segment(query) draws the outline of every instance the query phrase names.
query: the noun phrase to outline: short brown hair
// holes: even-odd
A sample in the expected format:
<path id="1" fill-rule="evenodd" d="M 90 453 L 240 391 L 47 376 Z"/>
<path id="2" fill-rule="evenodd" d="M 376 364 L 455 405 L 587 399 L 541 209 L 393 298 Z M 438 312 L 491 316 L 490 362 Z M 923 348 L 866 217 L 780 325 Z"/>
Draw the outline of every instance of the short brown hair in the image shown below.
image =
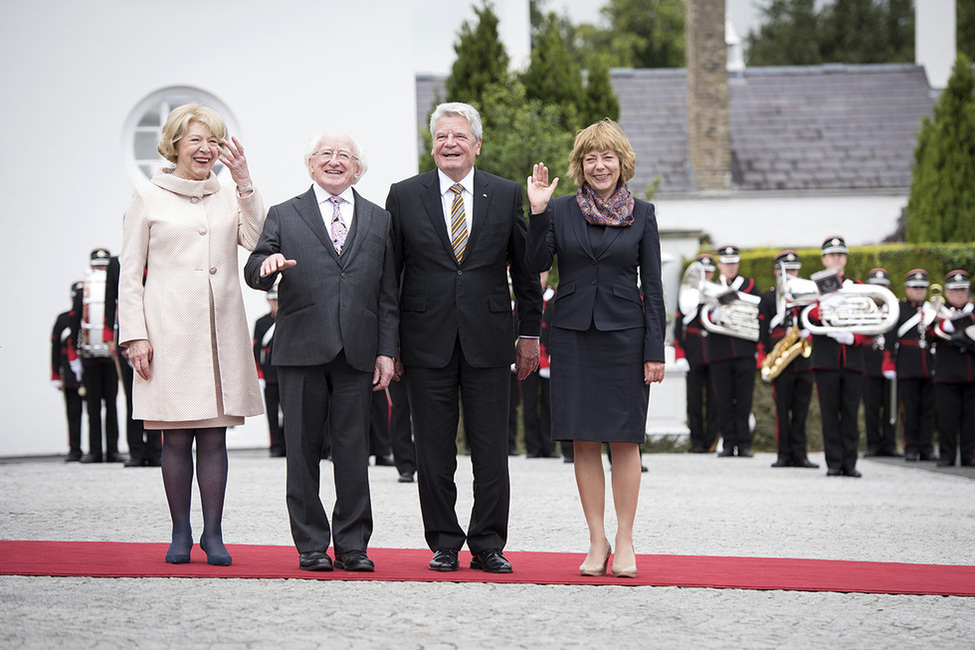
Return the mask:
<path id="1" fill-rule="evenodd" d="M 191 122 L 196 121 L 208 128 L 215 137 L 222 141 L 228 137 L 227 128 L 222 118 L 214 109 L 200 104 L 184 104 L 172 110 L 168 116 L 161 133 L 161 141 L 157 148 L 158 153 L 171 163 L 177 163 L 177 147 L 179 142 L 185 135 Z"/>
<path id="2" fill-rule="evenodd" d="M 570 156 L 569 174 L 580 188 L 585 181 L 583 161 L 584 157 L 593 151 L 613 151 L 620 160 L 620 182 L 627 182 L 635 176 L 635 154 L 631 145 L 619 125 L 608 117 L 579 131 L 576 135 L 572 152 Z"/>

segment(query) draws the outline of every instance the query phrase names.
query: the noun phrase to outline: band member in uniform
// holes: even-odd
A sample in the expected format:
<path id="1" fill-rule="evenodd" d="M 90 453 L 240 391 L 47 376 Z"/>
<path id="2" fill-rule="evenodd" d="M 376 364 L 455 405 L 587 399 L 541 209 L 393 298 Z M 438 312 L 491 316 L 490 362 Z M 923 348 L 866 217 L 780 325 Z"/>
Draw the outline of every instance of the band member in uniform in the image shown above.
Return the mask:
<path id="1" fill-rule="evenodd" d="M 934 364 L 933 347 L 927 331 L 923 308 L 929 284 L 927 271 L 923 269 L 913 269 L 906 275 L 905 282 L 906 299 L 899 303 L 899 321 L 890 334 L 895 356 L 899 400 L 904 430 L 904 449 L 906 461 L 930 461 L 938 459 L 932 443 L 936 417 L 935 389 L 931 377 Z"/>
<path id="2" fill-rule="evenodd" d="M 526 454 L 528 458 L 556 458 L 555 446 L 551 436 L 551 421 L 549 381 L 549 361 L 545 344 L 540 339 L 540 355 L 539 368 L 531 373 L 521 381 L 521 390 L 523 405 L 523 420 Z M 546 327 L 544 320 L 544 312 L 555 293 L 553 288 L 547 286 L 548 271 L 540 273 L 540 284 L 542 288 L 543 312 L 543 331 Z"/>
<path id="3" fill-rule="evenodd" d="M 751 413 L 756 367 L 756 342 L 747 339 L 713 332 L 707 338 L 707 354 L 723 440 L 721 457 L 752 457 L 749 418 Z M 718 248 L 717 272 L 730 289 L 756 296 L 761 296 L 753 279 L 738 275 L 739 263 L 739 248 L 733 245 L 726 245 Z"/>
<path id="4" fill-rule="evenodd" d="M 111 357 L 110 344 L 114 345 L 115 338 L 114 323 L 105 323 L 105 306 L 107 270 L 111 256 L 107 249 L 100 248 L 92 251 L 90 258 L 90 269 L 86 274 L 83 291 L 76 296 L 72 329 L 77 341 L 83 368 L 89 424 L 89 453 L 81 458 L 80 463 L 122 462 L 126 460 L 118 451 L 119 434 L 117 408 L 118 378 L 115 363 Z M 104 455 L 102 443 L 102 405 L 103 401 L 105 410 L 104 426 L 105 442 Z"/>
<path id="5" fill-rule="evenodd" d="M 897 450 L 895 421 L 896 395 L 891 391 L 896 389 L 896 367 L 892 354 L 893 340 L 891 331 L 880 335 L 869 337 L 863 347 L 863 400 L 867 446 L 865 457 L 883 456 L 888 457 L 903 457 Z M 874 268 L 868 274 L 867 283 L 889 288 L 890 284 L 889 274 L 882 268 Z"/>
<path id="6" fill-rule="evenodd" d="M 776 407 L 776 430 L 778 457 L 771 467 L 786 467 L 819 468 L 818 464 L 811 462 L 807 456 L 806 420 L 813 387 L 813 379 L 809 358 L 800 354 L 773 379 L 773 396 Z M 798 308 L 787 309 L 781 316 L 777 312 L 777 287 L 773 287 L 762 295 L 759 307 L 760 341 L 767 354 L 798 324 Z M 774 275 L 778 278 L 782 268 L 790 275 L 796 276 L 802 265 L 795 250 L 788 249 L 780 252 L 774 259 Z M 800 339 L 808 339 L 809 333 L 804 330 L 799 333 Z"/>
<path id="7" fill-rule="evenodd" d="M 691 453 L 710 453 L 713 449 L 718 432 L 717 415 L 717 403 L 710 378 L 707 344 L 708 331 L 704 329 L 700 321 L 700 308 L 691 314 L 683 314 L 678 307 L 674 323 L 674 342 L 676 367 L 686 373 L 687 422 L 690 433 Z M 712 254 L 702 253 L 694 259 L 703 266 L 706 281 L 711 281 L 716 268 Z"/>
<path id="8" fill-rule="evenodd" d="M 975 342 L 972 335 L 975 330 L 973 319 L 973 305 L 970 298 L 970 278 L 968 272 L 961 270 L 949 271 L 945 279 L 945 312 L 936 319 L 931 329 L 937 339 L 934 376 L 938 409 L 938 423 L 940 447 L 940 459 L 937 466 L 953 466 L 959 451 L 962 466 L 975 467 Z"/>
<path id="9" fill-rule="evenodd" d="M 862 369 L 863 365 L 861 343 L 866 337 L 858 337 L 848 330 L 833 333 L 813 335 L 812 366 L 821 410 L 824 448 L 828 468 L 827 476 L 847 476 L 857 478 L 863 476 L 856 468 L 859 441 L 858 414 L 863 382 Z M 822 245 L 821 260 L 825 269 L 838 271 L 841 284 L 856 282 L 845 277 L 844 271 L 847 260 L 848 250 L 843 237 L 835 235 L 827 238 Z M 811 320 L 817 320 L 819 315 L 818 305 L 810 313 Z"/>
<path id="10" fill-rule="evenodd" d="M 82 370 L 76 347 L 76 341 L 71 335 L 71 320 L 73 311 L 67 311 L 59 315 L 54 326 L 51 339 L 51 362 L 52 384 L 64 395 L 68 428 L 69 452 L 64 462 L 77 462 L 82 458 L 81 441 L 83 398 L 79 392 L 82 385 Z M 84 290 L 81 281 L 71 285 L 70 299 L 73 306 L 78 293 Z"/>
<path id="11" fill-rule="evenodd" d="M 265 399 L 265 409 L 268 421 L 270 442 L 269 453 L 271 457 L 286 457 L 286 449 L 281 414 L 277 372 L 271 361 L 271 352 L 278 306 L 277 285 L 267 291 L 266 297 L 270 311 L 256 321 L 253 340 L 253 348 L 259 381 L 262 386 Z"/>

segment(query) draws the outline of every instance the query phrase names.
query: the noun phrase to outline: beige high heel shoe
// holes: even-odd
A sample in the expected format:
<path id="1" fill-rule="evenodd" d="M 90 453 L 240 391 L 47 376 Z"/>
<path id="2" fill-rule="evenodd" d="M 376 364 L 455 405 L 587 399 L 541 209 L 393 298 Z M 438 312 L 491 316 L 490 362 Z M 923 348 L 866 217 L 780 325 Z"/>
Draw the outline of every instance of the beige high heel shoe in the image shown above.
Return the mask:
<path id="1" fill-rule="evenodd" d="M 623 578 L 635 578 L 637 573 L 637 567 L 635 563 L 629 566 L 623 567 L 616 566 L 616 556 L 614 556 L 614 562 L 612 568 L 612 573 L 614 577 Z M 634 561 L 635 559 L 635 549 L 634 551 Z"/>
<path id="2" fill-rule="evenodd" d="M 607 570 L 609 557 L 612 551 L 611 546 L 607 544 L 607 551 L 600 565 L 589 565 L 584 562 L 579 568 L 581 576 L 595 577 L 604 576 Z"/>

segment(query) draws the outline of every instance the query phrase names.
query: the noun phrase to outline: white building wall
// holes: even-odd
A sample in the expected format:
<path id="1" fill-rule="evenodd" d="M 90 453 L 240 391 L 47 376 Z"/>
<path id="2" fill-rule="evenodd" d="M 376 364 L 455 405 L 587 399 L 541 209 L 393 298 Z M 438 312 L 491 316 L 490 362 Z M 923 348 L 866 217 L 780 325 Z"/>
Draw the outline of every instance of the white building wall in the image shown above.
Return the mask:
<path id="1" fill-rule="evenodd" d="M 365 145 L 371 167 L 357 188 L 367 199 L 383 204 L 390 183 L 416 173 L 412 6 L 395 0 L 350 3 L 327 0 L 138 0 L 9 0 L 0 5 L 0 100 L 3 111 L 0 134 L 5 150 L 0 164 L 6 300 L 0 325 L 0 456 L 67 452 L 63 398 L 50 384 L 50 334 L 57 314 L 69 308 L 69 285 L 83 276 L 91 249 L 102 245 L 117 253 L 121 243 L 121 219 L 133 185 L 122 153 L 123 125 L 131 109 L 150 93 L 166 86 L 193 85 L 218 97 L 235 115 L 254 179 L 270 206 L 306 190 L 310 183 L 301 158 L 309 137 L 326 130 L 345 130 Z M 260 446 L 268 443 L 264 417 L 251 418 L 228 437 L 231 446 Z M 245 302 L 251 323 L 267 310 L 263 295 L 245 288 Z M 121 445 L 125 450 L 124 405 L 120 392 Z M 87 449 L 87 423 L 83 424 L 83 449 Z"/>

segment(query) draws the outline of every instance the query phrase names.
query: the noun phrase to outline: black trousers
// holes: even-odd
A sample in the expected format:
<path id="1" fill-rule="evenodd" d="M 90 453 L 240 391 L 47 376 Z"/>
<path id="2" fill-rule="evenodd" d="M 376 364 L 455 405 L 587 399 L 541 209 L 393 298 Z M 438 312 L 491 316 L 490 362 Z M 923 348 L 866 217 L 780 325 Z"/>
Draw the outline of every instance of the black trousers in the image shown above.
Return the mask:
<path id="1" fill-rule="evenodd" d="M 83 407 L 83 398 L 81 397 L 77 388 L 70 388 L 64 387 L 62 390 L 64 396 L 68 429 L 68 433 L 69 453 L 76 455 L 81 455 L 81 439 Z"/>
<path id="2" fill-rule="evenodd" d="M 868 450 L 880 453 L 896 452 L 896 426 L 890 422 L 895 405 L 891 403 L 891 382 L 883 377 L 863 376 L 863 401 L 865 420 L 865 429 Z"/>
<path id="3" fill-rule="evenodd" d="M 542 378 L 537 370 L 528 375 L 521 383 L 521 390 L 526 451 L 529 456 L 549 456 L 554 455 L 555 446 L 551 436 L 550 383 L 547 378 Z"/>
<path id="4" fill-rule="evenodd" d="M 264 390 L 266 413 L 269 428 L 270 452 L 286 453 L 286 446 L 283 428 L 283 424 L 280 411 L 280 391 L 278 382 L 266 382 Z"/>
<path id="5" fill-rule="evenodd" d="M 859 433 L 857 420 L 863 381 L 862 373 L 844 370 L 818 370 L 814 371 L 821 412 L 824 449 L 828 469 L 850 470 L 855 468 L 858 454 Z"/>
<path id="6" fill-rule="evenodd" d="M 117 407 L 118 377 L 113 360 L 109 358 L 83 359 L 83 374 L 86 391 L 86 405 L 88 410 L 89 428 L 89 453 L 96 458 L 103 458 L 102 433 L 102 404 L 104 401 L 105 413 L 105 452 L 109 455 L 118 454 L 118 446 L 119 432 Z"/>
<path id="7" fill-rule="evenodd" d="M 389 404 L 385 391 L 372 391 L 371 412 L 369 432 L 369 446 L 370 454 L 377 457 L 390 455 L 389 414 L 390 416 Z"/>
<path id="8" fill-rule="evenodd" d="M 750 357 L 713 362 L 710 365 L 711 380 L 716 399 L 720 430 L 724 440 L 724 448 L 736 447 L 751 448 L 751 433 L 748 422 L 752 405 L 755 376 L 755 359 Z"/>
<path id="9" fill-rule="evenodd" d="M 148 431 L 144 429 L 143 421 L 132 418 L 133 408 L 132 402 L 134 371 L 125 358 L 119 358 L 119 365 L 125 395 L 126 409 L 126 437 L 130 455 L 133 460 L 140 461 L 150 461 L 155 464 L 161 464 L 161 436 L 159 431 Z"/>
<path id="10" fill-rule="evenodd" d="M 278 376 L 284 414 L 287 455 L 287 502 L 293 538 L 298 552 L 327 550 L 330 537 L 329 521 L 320 498 L 320 466 L 327 422 L 333 469 L 335 503 L 332 513 L 332 537 L 337 555 L 352 550 L 366 550 L 373 526 L 368 476 L 369 455 L 368 433 L 372 388 L 372 372 L 359 371 L 350 366 L 341 352 L 331 363 L 311 366 L 278 366 Z"/>
<path id="11" fill-rule="evenodd" d="M 718 434 L 718 422 L 717 401 L 710 379 L 709 365 L 691 366 L 686 378 L 687 419 L 691 443 L 694 449 L 711 449 Z"/>
<path id="12" fill-rule="evenodd" d="M 806 422 L 813 386 L 813 376 L 811 372 L 783 373 L 773 381 L 773 395 L 776 407 L 776 429 L 778 457 L 800 462 L 807 458 L 807 445 Z"/>
<path id="13" fill-rule="evenodd" d="M 940 455 L 941 460 L 954 462 L 959 451 L 962 465 L 975 465 L 975 383 L 935 383 L 938 412 L 938 420 Z"/>
<path id="14" fill-rule="evenodd" d="M 898 393 L 904 430 L 905 454 L 917 454 L 929 459 L 933 454 L 933 437 L 937 411 L 934 384 L 930 378 L 898 378 Z"/>
<path id="15" fill-rule="evenodd" d="M 507 424 L 511 373 L 508 366 L 493 368 L 474 368 L 464 358 L 458 343 L 450 360 L 444 368 L 407 367 L 408 387 L 413 418 L 418 471 L 418 490 L 426 541 L 431 551 L 442 548 L 459 549 L 466 543 L 474 554 L 489 549 L 504 549 L 507 537 L 510 491 L 507 458 L 508 444 L 508 428 Z M 474 477 L 473 506 L 466 535 L 459 523 L 455 509 L 457 490 L 454 478 L 457 465 L 457 434 L 459 418 L 459 399 L 463 409 L 463 426 L 470 451 Z"/>
<path id="16" fill-rule="evenodd" d="M 390 444 L 397 470 L 401 474 L 414 474 L 416 470 L 416 453 L 413 441 L 413 434 L 412 417 L 407 388 L 407 382 L 402 376 L 399 381 L 391 381 L 387 389 L 391 408 L 390 421 Z"/>

